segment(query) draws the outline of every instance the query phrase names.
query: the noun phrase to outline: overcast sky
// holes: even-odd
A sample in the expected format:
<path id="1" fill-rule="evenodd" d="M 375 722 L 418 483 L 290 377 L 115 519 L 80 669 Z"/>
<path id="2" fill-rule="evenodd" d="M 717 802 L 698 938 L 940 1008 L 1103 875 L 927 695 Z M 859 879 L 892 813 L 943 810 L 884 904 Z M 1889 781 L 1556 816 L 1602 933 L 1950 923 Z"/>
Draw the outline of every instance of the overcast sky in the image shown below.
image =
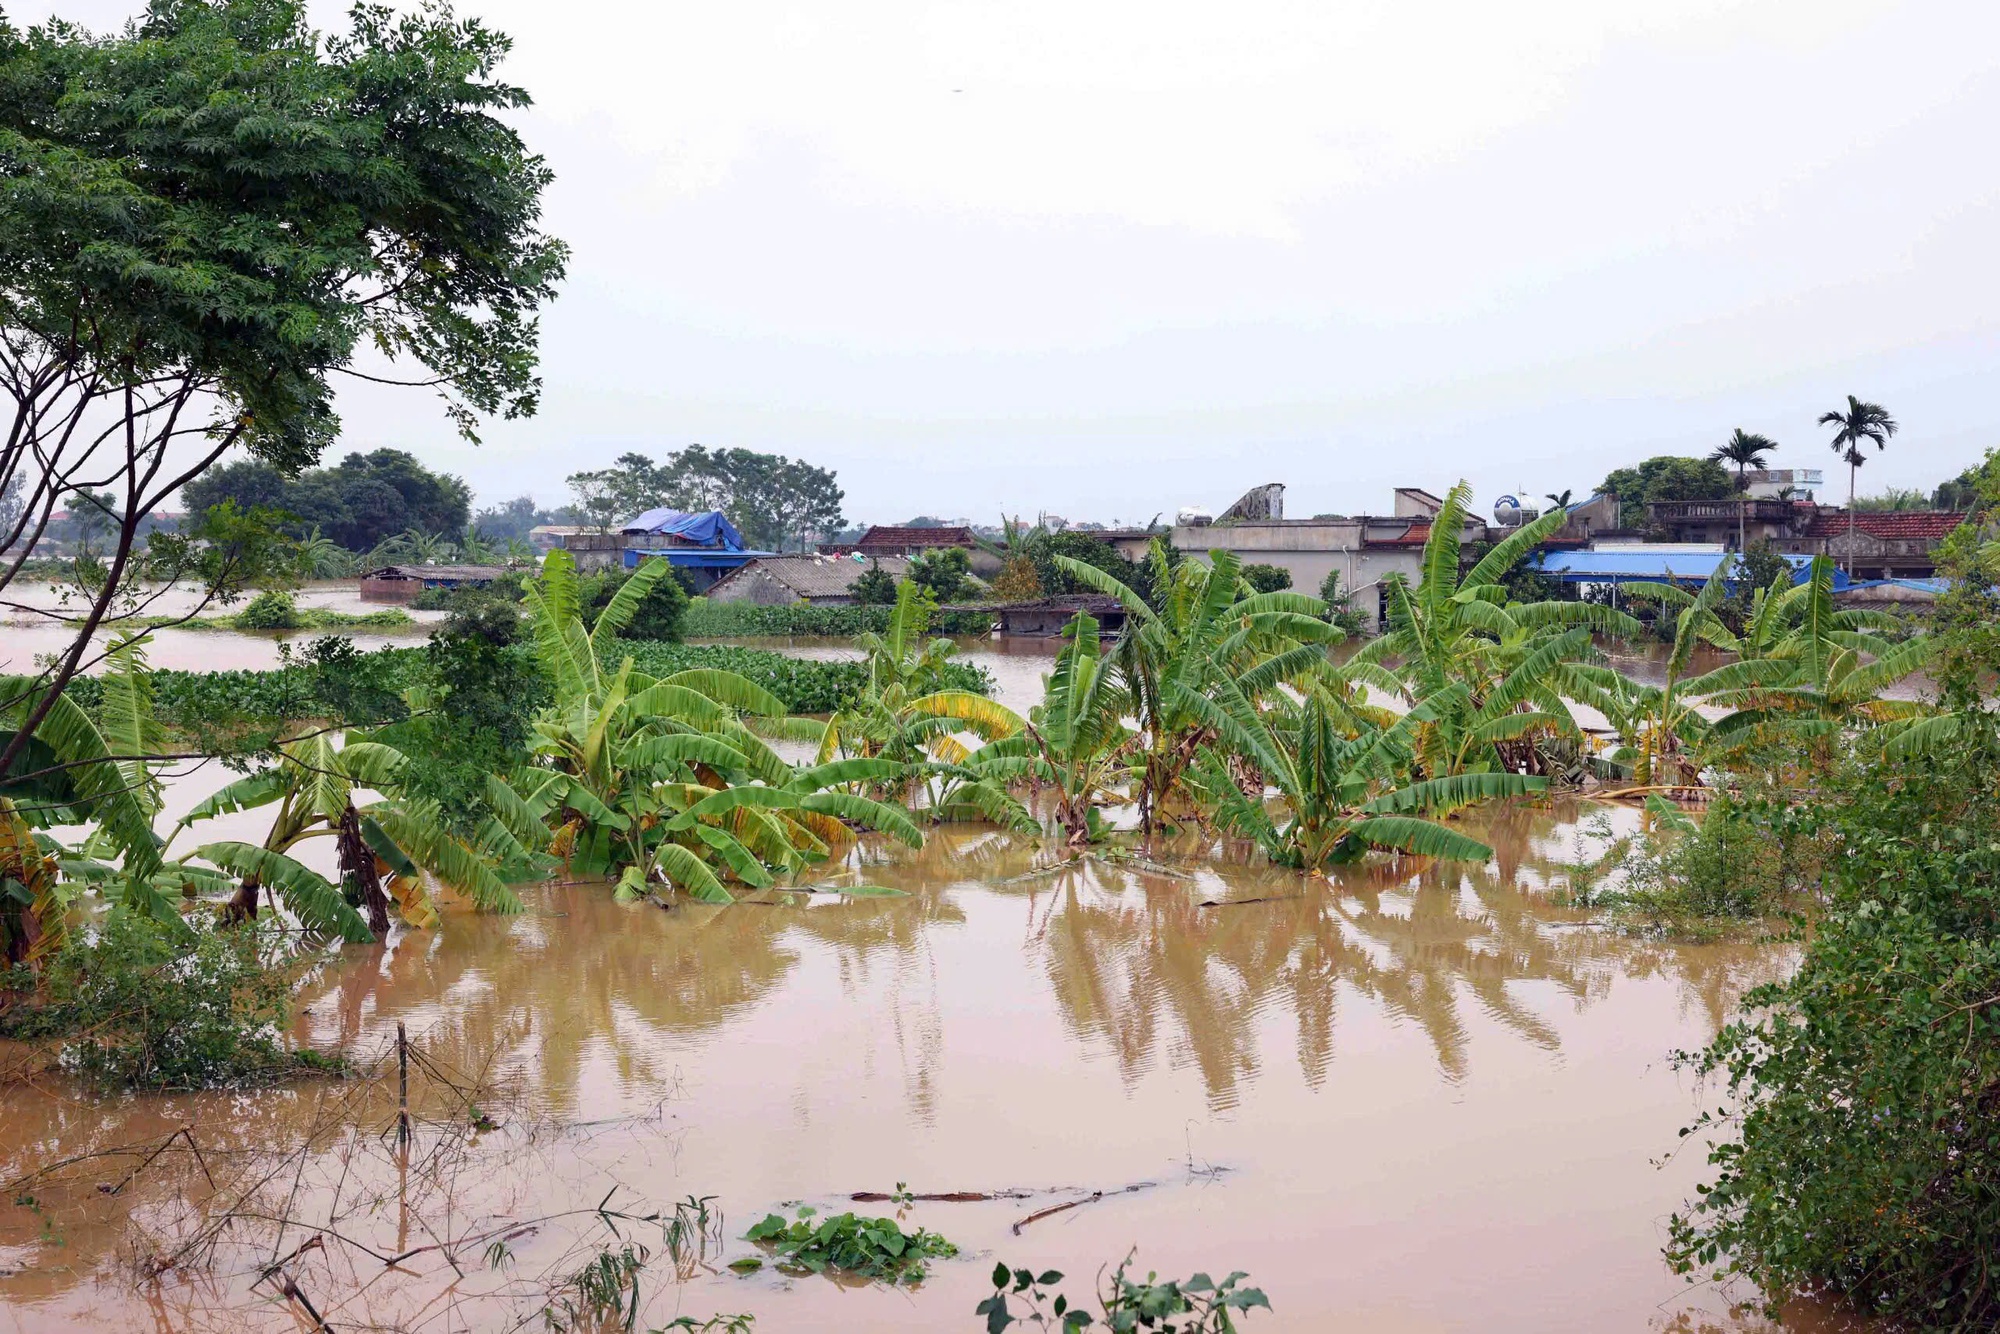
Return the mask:
<path id="1" fill-rule="evenodd" d="M 1483 504 L 1504 490 L 1588 490 L 1611 468 L 1655 452 L 1705 452 L 1739 426 L 1779 439 L 1778 465 L 1826 467 L 1829 492 L 1846 493 L 1816 416 L 1851 392 L 1886 404 L 1904 428 L 1860 486 L 1933 485 L 2000 443 L 2000 200 L 2000 7 L 1989 0 L 1398 0 L 896 3 L 475 0 L 460 4 L 516 38 L 506 74 L 537 100 L 521 131 L 556 171 L 547 224 L 575 248 L 569 281 L 543 323 L 544 407 L 533 421 L 493 424 L 480 448 L 460 445 L 422 391 L 349 393 L 346 447 L 396 445 L 470 479 L 482 504 L 524 493 L 558 503 L 566 474 L 635 449 L 659 455 L 690 442 L 781 452 L 838 470 L 851 518 L 888 522 L 921 512 L 993 523 L 1001 511 L 1139 522 L 1189 503 L 1219 508 L 1253 483 L 1286 482 L 1289 513 L 1386 511 L 1391 487 L 1472 481 Z M 53 8 L 91 26 L 110 26 L 134 6 L 89 0 Z"/>

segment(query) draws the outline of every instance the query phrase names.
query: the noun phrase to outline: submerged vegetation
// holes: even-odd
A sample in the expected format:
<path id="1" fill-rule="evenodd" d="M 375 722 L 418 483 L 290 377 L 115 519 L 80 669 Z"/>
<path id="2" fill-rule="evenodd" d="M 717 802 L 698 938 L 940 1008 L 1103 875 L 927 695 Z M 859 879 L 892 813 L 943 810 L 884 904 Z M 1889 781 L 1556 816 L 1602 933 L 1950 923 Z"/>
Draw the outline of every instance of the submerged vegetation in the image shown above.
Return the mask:
<path id="1" fill-rule="evenodd" d="M 282 1039 L 293 978 L 284 963 L 291 949 L 277 929 L 222 929 L 198 924 L 179 930 L 130 913 L 114 915 L 91 938 L 71 937 L 48 958 L 38 1001 L 0 1011 L 0 1035 L 33 1045 L 48 1039 L 60 1043 L 62 1066 L 102 1090 L 180 1091 L 218 1086 L 241 1087 L 270 1083 L 327 1063 L 288 1049 Z"/>
<path id="2" fill-rule="evenodd" d="M 771 1213 L 745 1233 L 745 1239 L 766 1247 L 781 1269 L 817 1274 L 831 1270 L 859 1278 L 914 1284 L 926 1277 L 928 1260 L 955 1257 L 959 1248 L 941 1236 L 921 1228 L 906 1234 L 894 1219 L 861 1217 L 850 1211 L 819 1219 L 813 1206 L 800 1206 L 789 1223 L 781 1214 Z"/>
<path id="3" fill-rule="evenodd" d="M 1131 1331 L 1157 1331 L 1161 1334 L 1236 1334 L 1239 1318 L 1258 1308 L 1270 1310 L 1270 1302 L 1259 1288 L 1238 1286 L 1247 1274 L 1235 1271 L 1219 1282 L 1200 1272 L 1184 1280 L 1161 1281 L 1150 1271 L 1143 1282 L 1127 1276 L 1135 1256 L 1129 1254 L 1105 1281 L 1098 1296 L 1099 1310 L 1094 1314 L 1065 1294 L 1049 1292 L 1065 1276 L 1059 1271 L 1035 1272 L 999 1263 L 992 1273 L 993 1294 L 980 1303 L 975 1313 L 984 1317 L 988 1334 L 1001 1334 L 1013 1324 L 1066 1334 L 1099 1325 L 1115 1334 Z"/>
<path id="4" fill-rule="evenodd" d="M 140 636 L 120 639 L 104 674 L 59 695 L 41 719 L 6 715 L 20 754 L 0 807 L 8 1031 L 57 1045 L 61 1064 L 107 1088 L 259 1083 L 300 1068 L 280 1037 L 290 957 L 434 927 L 449 911 L 517 912 L 516 884 L 559 874 L 586 892 L 705 916 L 827 874 L 872 836 L 916 850 L 940 824 L 979 824 L 1042 842 L 1046 861 L 1220 851 L 1313 875 L 1372 857 L 1397 871 L 1494 855 L 1456 822 L 1469 807 L 1589 789 L 1644 806 L 1641 828 L 1571 875 L 1570 900 L 1660 932 L 1806 913 L 1805 964 L 1795 979 L 1752 993 L 1746 1015 L 1688 1065 L 1727 1081 L 1735 1107 L 1706 1122 L 1716 1181 L 1674 1225 L 1671 1256 L 1689 1272 L 1746 1274 L 1772 1296 L 1829 1290 L 1903 1319 L 1952 1329 L 1992 1319 L 1999 1050 L 1993 809 L 2000 748 L 1990 713 L 1992 542 L 1973 527 L 1953 548 L 1961 578 L 1932 631 L 1837 606 L 1827 560 L 1754 587 L 1727 563 L 1704 586 L 1627 588 L 1672 634 L 1660 680 L 1640 683 L 1613 668 L 1605 647 L 1645 630 L 1629 611 L 1546 596 L 1515 567 L 1565 520 L 1557 510 L 1461 564 L 1462 484 L 1434 521 L 1416 585 L 1390 584 L 1385 634 L 1357 647 L 1325 600 L 1251 577 L 1230 554 L 1180 561 L 1161 543 L 1130 577 L 1048 551 L 1050 577 L 1118 599 L 1126 629 L 1114 639 L 1087 613 L 1069 621 L 1034 705 L 1007 709 L 943 634 L 933 591 L 911 579 L 857 621 L 857 661 L 808 662 L 754 650 L 630 636 L 672 578 L 664 562 L 595 584 L 559 549 L 511 596 L 464 598 L 426 648 L 366 653 L 323 639 L 273 673 L 153 673 Z M 1089 1314 L 1049 1290 L 1061 1276 L 1003 1269 L 980 1313 L 989 1323 L 1221 1332 L 1265 1299 L 1240 1279 L 1137 1282 L 1121 1265 Z M 771 1215 L 749 1233 L 786 1267 L 913 1283 L 955 1247 L 888 1219 Z M 564 1321 L 631 1322 L 644 1254 L 605 1252 L 551 1300 Z M 163 779 L 171 755 L 223 756 L 244 772 L 161 831 Z M 261 835 L 201 840 L 207 821 L 253 813 Z M 1944 683 L 1935 702 L 1891 693 L 1927 670 Z M 163 976 L 183 983 L 169 1005 L 143 1001 Z M 303 854 L 317 839 L 331 852 L 332 875 Z"/>

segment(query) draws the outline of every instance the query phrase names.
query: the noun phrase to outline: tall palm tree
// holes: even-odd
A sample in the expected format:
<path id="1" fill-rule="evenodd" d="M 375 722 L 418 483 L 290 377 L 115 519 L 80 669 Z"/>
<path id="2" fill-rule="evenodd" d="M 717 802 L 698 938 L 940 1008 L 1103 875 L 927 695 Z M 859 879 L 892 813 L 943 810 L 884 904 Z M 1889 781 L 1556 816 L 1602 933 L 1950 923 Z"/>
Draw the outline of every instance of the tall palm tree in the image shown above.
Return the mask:
<path id="1" fill-rule="evenodd" d="M 1766 454 L 1778 447 L 1776 442 L 1761 434 L 1744 432 L 1739 426 L 1725 443 L 1715 449 L 1709 456 L 1712 461 L 1735 464 L 1737 474 L 1737 491 L 1742 492 L 1746 490 L 1745 472 L 1751 468 L 1763 469 L 1766 465 Z M 1738 502 L 1739 522 L 1738 551 L 1745 550 L 1745 508 L 1739 496 Z"/>
<path id="2" fill-rule="evenodd" d="M 1766 454 L 1778 447 L 1777 442 L 1761 434 L 1749 433 L 1738 427 L 1726 442 L 1715 449 L 1708 457 L 1713 461 L 1736 465 L 1739 491 L 1744 489 L 1745 472 L 1751 468 L 1763 469 L 1766 465 Z"/>
<path id="3" fill-rule="evenodd" d="M 1545 497 L 1550 501 L 1552 511 L 1567 511 L 1571 503 L 1574 489 L 1566 489 L 1559 493 L 1545 493 Z"/>
<path id="4" fill-rule="evenodd" d="M 1887 439 L 1897 433 L 1898 425 L 1885 408 L 1877 404 L 1863 402 L 1849 394 L 1847 411 L 1833 410 L 1822 414 L 1818 424 L 1835 426 L 1837 430 L 1829 446 L 1841 456 L 1850 469 L 1847 572 L 1852 575 L 1852 545 L 1855 522 L 1854 496 L 1857 470 L 1866 460 L 1860 448 L 1864 442 L 1873 441 L 1879 451 L 1885 447 Z"/>

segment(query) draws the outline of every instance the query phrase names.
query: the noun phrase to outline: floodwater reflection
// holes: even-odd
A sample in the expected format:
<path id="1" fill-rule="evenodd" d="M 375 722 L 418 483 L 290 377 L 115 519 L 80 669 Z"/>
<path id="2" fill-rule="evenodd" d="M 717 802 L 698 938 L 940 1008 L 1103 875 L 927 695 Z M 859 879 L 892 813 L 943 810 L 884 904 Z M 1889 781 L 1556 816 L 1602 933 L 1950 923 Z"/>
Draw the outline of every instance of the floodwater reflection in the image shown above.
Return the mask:
<path id="1" fill-rule="evenodd" d="M 1147 1269 L 1247 1268 L 1278 1308 L 1263 1330 L 1762 1329 L 1715 1294 L 1686 1295 L 1658 1258 L 1659 1219 L 1691 1191 L 1699 1161 L 1656 1163 L 1694 1107 L 1664 1056 L 1707 1037 L 1745 988 L 1790 966 L 1783 946 L 1661 945 L 1593 929 L 1543 894 L 1574 837 L 1576 810 L 1517 808 L 1467 823 L 1501 853 L 1489 867 L 1370 863 L 1323 879 L 1216 859 L 1094 857 L 1055 867 L 1029 842 L 987 830 L 943 830 L 918 852 L 870 846 L 833 876 L 907 891 L 903 898 L 767 893 L 731 908 L 618 906 L 602 885 L 536 886 L 516 919 L 450 915 L 440 930 L 349 953 L 306 991 L 298 1031 L 318 1048 L 378 1055 L 402 1021 L 430 1061 L 492 1084 L 501 1123 L 470 1147 L 450 1216 L 484 1226 L 594 1204 L 609 1192 L 657 1203 L 712 1193 L 742 1225 L 788 1199 L 832 1206 L 856 1189 L 1145 1188 L 1012 1232 L 1027 1208 L 1008 1202 L 920 1205 L 910 1217 L 966 1248 L 913 1295 L 713 1272 L 651 1284 L 641 1327 L 720 1310 L 756 1312 L 760 1329 L 967 1329 L 995 1257 L 1088 1277 L 1135 1245 Z M 249 1285 L 274 1250 L 267 1235 L 210 1269 L 138 1284 L 145 1256 L 213 1203 L 190 1166 L 178 1176 L 151 1169 L 114 1196 L 82 1177 L 28 1207 L 0 1205 L 0 1328 L 292 1328 L 291 1316 Z M 346 1234 L 394 1254 L 400 1185 L 376 1153 L 394 1104 L 329 1086 L 104 1102 L 43 1080 L 0 1090 L 0 1179 L 191 1127 L 213 1164 L 247 1164 L 276 1145 L 308 1144 L 296 1195 L 326 1218 L 360 1196 L 386 1204 L 341 1218 Z M 459 1276 L 441 1263 L 364 1273 L 316 1250 L 298 1260 L 300 1281 L 374 1328 L 492 1328 L 522 1314 L 522 1275 L 563 1263 L 575 1235 L 552 1227 L 520 1238 L 511 1278 Z"/>

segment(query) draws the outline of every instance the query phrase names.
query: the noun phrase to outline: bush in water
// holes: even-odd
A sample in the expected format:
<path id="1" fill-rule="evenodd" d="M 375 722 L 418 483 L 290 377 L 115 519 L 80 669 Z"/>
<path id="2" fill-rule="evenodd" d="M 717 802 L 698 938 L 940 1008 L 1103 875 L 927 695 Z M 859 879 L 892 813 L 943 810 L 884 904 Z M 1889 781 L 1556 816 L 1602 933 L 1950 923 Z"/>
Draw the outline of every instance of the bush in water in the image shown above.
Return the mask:
<path id="1" fill-rule="evenodd" d="M 1735 1128 L 1709 1150 L 1716 1177 L 1672 1224 L 1668 1258 L 1693 1279 L 1742 1274 L 1775 1304 L 1804 1291 L 1829 1291 L 1912 1329 L 1992 1328 L 2000 1319 L 2000 928 L 2000 806 L 1992 797 L 1993 774 L 2000 773 L 2000 722 L 1977 710 L 1967 716 L 1950 754 L 1899 762 L 1865 753 L 1838 774 L 1811 812 L 1843 853 L 1829 860 L 1832 901 L 1791 981 L 1750 992 L 1743 1014 L 1705 1050 L 1681 1058 L 1698 1073 L 1723 1076 L 1736 1106 L 1702 1116 L 1684 1135 Z"/>
<path id="2" fill-rule="evenodd" d="M 898 1283 L 917 1283 L 926 1276 L 926 1259 L 957 1256 L 958 1248 L 943 1237 L 922 1229 L 906 1234 L 892 1218 L 862 1218 L 849 1211 L 815 1222 L 816 1209 L 804 1205 L 790 1224 L 779 1214 L 770 1214 L 749 1230 L 745 1239 L 770 1245 L 780 1266 L 819 1274 L 831 1269 L 856 1276 Z"/>
<path id="3" fill-rule="evenodd" d="M 9 1038 L 58 1044 L 61 1064 L 100 1088 L 165 1091 L 258 1085 L 327 1063 L 310 1055 L 286 1050 L 281 1037 L 288 1015 L 290 987 L 281 929 L 250 924 L 221 928 L 192 922 L 157 922 L 123 910 L 113 912 L 94 933 L 75 935 L 45 970 L 39 999 L 11 1010 L 3 1026 Z"/>
<path id="4" fill-rule="evenodd" d="M 257 594 L 233 620 L 237 628 L 261 630 L 282 630 L 299 628 L 301 623 L 299 611 L 292 597 L 284 592 L 269 590 Z"/>

